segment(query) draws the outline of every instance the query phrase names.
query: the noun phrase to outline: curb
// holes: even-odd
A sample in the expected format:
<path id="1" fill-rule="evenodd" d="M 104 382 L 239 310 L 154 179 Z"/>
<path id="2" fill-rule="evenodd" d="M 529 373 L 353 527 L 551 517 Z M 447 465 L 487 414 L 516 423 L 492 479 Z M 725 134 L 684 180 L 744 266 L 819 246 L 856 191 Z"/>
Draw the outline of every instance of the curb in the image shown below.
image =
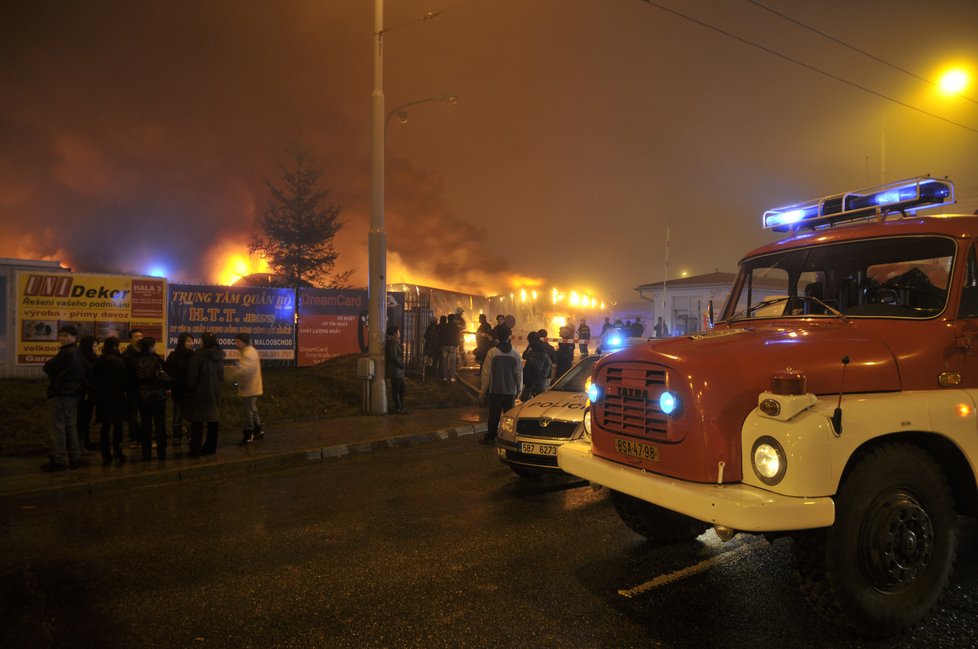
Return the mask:
<path id="1" fill-rule="evenodd" d="M 96 491 L 109 492 L 122 488 L 140 488 L 162 486 L 201 478 L 205 476 L 246 472 L 271 467 L 297 466 L 310 462 L 321 462 L 336 458 L 357 455 L 388 448 L 406 448 L 486 432 L 487 422 L 472 424 L 432 431 L 385 438 L 369 442 L 343 444 L 277 453 L 231 460 L 204 459 L 192 465 L 169 468 L 145 467 L 146 471 L 131 472 L 125 475 L 105 477 L 99 476 L 87 476 L 71 483 L 35 486 L 7 491 L 0 495 L 0 499 L 28 496 L 42 496 L 54 493 L 94 495 Z"/>

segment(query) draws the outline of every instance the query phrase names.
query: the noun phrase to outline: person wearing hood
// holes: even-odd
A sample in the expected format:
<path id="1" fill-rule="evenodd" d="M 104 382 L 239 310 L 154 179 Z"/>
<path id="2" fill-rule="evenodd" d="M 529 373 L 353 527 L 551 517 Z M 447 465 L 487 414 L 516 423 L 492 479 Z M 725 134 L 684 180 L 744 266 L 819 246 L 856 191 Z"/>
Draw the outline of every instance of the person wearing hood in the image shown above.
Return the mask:
<path id="1" fill-rule="evenodd" d="M 201 337 L 202 347 L 195 351 L 190 363 L 187 376 L 187 400 L 185 410 L 187 419 L 191 420 L 191 433 L 189 457 L 197 457 L 216 453 L 219 428 L 219 410 L 222 384 L 224 379 L 224 352 L 220 347 L 214 334 L 210 332 L 204 332 Z M 201 444 L 205 422 L 207 431 L 206 440 Z"/>
<path id="2" fill-rule="evenodd" d="M 513 348 L 510 340 L 512 333 L 508 326 L 502 325 L 496 328 L 498 338 L 497 345 L 488 351 L 482 368 L 480 384 L 480 396 L 483 402 L 488 401 L 489 411 L 487 431 L 479 443 L 486 445 L 495 444 L 501 414 L 514 406 L 516 395 L 522 391 L 522 365 L 519 352 Z"/>

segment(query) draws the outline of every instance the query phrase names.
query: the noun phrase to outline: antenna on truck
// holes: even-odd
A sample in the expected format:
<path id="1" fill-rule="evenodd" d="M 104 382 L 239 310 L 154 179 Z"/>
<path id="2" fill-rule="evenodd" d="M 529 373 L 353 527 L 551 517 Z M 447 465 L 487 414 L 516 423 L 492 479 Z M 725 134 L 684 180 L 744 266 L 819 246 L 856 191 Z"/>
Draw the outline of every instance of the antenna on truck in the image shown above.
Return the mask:
<path id="1" fill-rule="evenodd" d="M 842 381 L 838 398 L 837 404 L 832 417 L 832 423 L 836 437 L 841 436 L 842 432 L 842 418 L 841 401 L 844 388 L 846 368 L 850 361 L 849 356 L 843 356 L 841 360 L 843 367 Z"/>

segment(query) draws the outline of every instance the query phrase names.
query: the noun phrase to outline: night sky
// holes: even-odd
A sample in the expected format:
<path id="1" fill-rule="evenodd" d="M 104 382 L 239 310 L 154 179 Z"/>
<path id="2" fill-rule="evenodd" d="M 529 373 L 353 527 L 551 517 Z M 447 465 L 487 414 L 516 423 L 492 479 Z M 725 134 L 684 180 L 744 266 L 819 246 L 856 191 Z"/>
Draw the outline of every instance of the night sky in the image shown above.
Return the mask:
<path id="1" fill-rule="evenodd" d="M 960 96 L 942 96 L 929 81 L 954 62 L 978 72 L 978 3 L 974 0 L 764 0 L 763 5 L 833 38 L 829 39 L 747 0 L 655 1 L 687 18 L 639 0 L 387 0 L 384 89 L 387 108 L 451 92 L 460 98 L 455 105 L 432 102 L 410 108 L 406 125 L 392 119 L 388 131 L 387 200 L 389 278 L 481 293 L 509 292 L 519 281 L 592 291 L 604 300 L 634 301 L 633 286 L 662 279 L 669 223 L 669 277 L 734 270 L 741 255 L 775 237 L 759 228 L 764 209 L 879 183 L 883 134 L 887 181 L 929 173 L 955 180 L 960 204 L 948 211 L 971 213 L 978 202 L 978 79 Z M 353 285 L 366 285 L 369 210 L 373 3 L 367 0 L 145 2 L 6 1 L 0 12 L 0 256 L 57 259 L 82 272 L 146 272 L 163 267 L 177 281 L 211 281 L 230 254 L 243 254 L 290 146 L 299 141 L 320 157 L 332 201 L 342 206 L 339 268 L 356 268 Z"/>

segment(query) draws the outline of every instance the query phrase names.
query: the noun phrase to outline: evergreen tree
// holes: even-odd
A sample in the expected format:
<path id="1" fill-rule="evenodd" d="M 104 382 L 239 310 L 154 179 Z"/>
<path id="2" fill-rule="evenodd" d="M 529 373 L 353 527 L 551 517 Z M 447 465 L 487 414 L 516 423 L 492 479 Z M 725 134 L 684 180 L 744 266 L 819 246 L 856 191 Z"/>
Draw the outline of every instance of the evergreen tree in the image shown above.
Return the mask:
<path id="1" fill-rule="evenodd" d="M 334 272 L 339 254 L 334 245 L 334 237 L 343 225 L 339 219 L 340 207 L 327 203 L 328 191 L 319 185 L 324 171 L 307 148 L 297 145 L 289 149 L 289 163 L 282 167 L 281 183 L 276 185 L 266 180 L 271 196 L 260 223 L 265 236 L 254 236 L 249 246 L 249 252 L 259 252 L 283 286 L 298 288 L 304 286 L 344 287 L 353 271 Z"/>

